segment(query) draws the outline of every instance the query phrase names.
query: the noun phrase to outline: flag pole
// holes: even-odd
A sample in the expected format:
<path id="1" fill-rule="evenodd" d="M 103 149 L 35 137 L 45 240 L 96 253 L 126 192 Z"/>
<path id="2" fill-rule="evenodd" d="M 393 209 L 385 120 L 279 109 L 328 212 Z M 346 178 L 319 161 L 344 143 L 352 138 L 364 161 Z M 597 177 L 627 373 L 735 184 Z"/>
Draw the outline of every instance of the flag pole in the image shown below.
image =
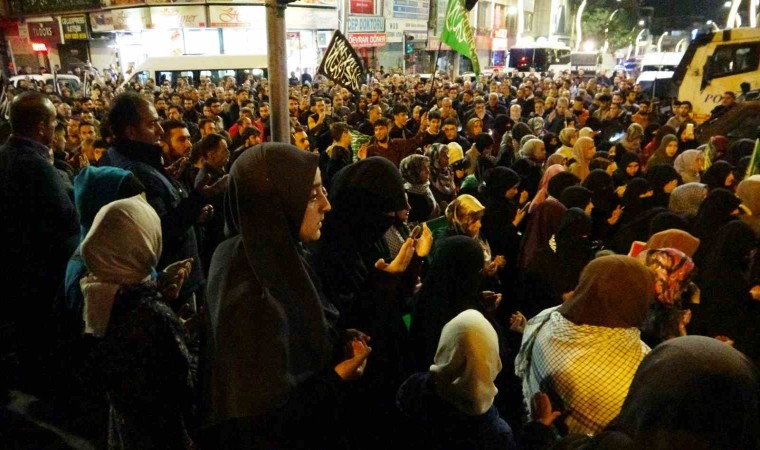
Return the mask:
<path id="1" fill-rule="evenodd" d="M 442 40 L 439 40 L 439 44 L 438 48 L 435 53 L 435 56 L 433 62 L 433 66 L 431 82 L 430 93 L 431 96 L 434 96 L 434 89 L 435 81 L 437 70 L 436 71 L 437 65 L 437 63 L 442 46 Z"/>

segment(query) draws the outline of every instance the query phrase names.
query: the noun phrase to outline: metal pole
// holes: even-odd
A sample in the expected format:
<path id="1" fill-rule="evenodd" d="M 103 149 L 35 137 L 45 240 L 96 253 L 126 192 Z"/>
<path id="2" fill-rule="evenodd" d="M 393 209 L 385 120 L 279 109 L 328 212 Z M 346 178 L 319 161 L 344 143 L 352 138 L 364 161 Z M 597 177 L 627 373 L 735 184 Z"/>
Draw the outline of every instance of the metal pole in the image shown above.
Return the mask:
<path id="1" fill-rule="evenodd" d="M 288 103 L 287 65 L 285 17 L 285 6 L 278 4 L 277 0 L 265 0 L 268 47 L 268 73 L 270 92 L 270 115 L 271 137 L 273 142 L 290 143 L 290 137 Z"/>

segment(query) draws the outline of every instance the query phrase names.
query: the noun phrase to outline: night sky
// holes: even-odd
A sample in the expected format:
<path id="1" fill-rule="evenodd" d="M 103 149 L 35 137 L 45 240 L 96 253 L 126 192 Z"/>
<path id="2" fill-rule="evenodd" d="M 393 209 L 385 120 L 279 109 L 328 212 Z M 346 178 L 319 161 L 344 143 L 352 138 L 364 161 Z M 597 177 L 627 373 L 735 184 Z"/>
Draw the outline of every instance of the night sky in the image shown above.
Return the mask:
<path id="1" fill-rule="evenodd" d="M 655 16 L 700 16 L 720 22 L 724 21 L 728 10 L 723 8 L 724 0 L 644 0 L 644 6 L 654 6 Z M 739 8 L 746 9 L 746 5 Z"/>

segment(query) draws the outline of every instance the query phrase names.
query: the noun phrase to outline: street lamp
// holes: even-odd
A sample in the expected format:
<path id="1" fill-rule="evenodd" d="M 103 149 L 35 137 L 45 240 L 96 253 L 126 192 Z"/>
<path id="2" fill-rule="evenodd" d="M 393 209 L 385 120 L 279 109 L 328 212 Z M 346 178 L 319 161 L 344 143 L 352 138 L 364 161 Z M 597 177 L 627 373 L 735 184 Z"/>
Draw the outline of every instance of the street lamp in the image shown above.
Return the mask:
<path id="1" fill-rule="evenodd" d="M 646 30 L 644 27 L 637 35 L 634 42 L 635 49 L 634 50 L 634 56 L 638 56 L 639 52 L 639 45 L 640 39 L 642 35 Z"/>
<path id="2" fill-rule="evenodd" d="M 657 52 L 661 52 L 662 50 L 662 42 L 665 36 L 669 34 L 667 31 L 663 33 L 662 34 L 658 40 L 657 45 Z"/>
<path id="3" fill-rule="evenodd" d="M 581 21 L 582 15 L 587 3 L 587 0 L 583 0 L 578 9 L 576 16 L 576 40 L 575 51 L 577 52 L 580 50 L 582 41 L 582 26 Z"/>
<path id="4" fill-rule="evenodd" d="M 608 37 L 609 27 L 614 17 L 621 9 L 622 8 L 617 8 L 611 13 L 606 22 L 604 31 L 605 35 L 605 41 L 603 47 L 603 52 L 607 53 L 609 46 Z M 616 1 L 620 2 L 620 0 Z"/>
<path id="5" fill-rule="evenodd" d="M 733 0 L 730 6 L 725 28 L 728 29 L 737 27 L 741 26 L 741 19 L 738 13 L 738 9 L 740 5 L 742 0 Z"/>

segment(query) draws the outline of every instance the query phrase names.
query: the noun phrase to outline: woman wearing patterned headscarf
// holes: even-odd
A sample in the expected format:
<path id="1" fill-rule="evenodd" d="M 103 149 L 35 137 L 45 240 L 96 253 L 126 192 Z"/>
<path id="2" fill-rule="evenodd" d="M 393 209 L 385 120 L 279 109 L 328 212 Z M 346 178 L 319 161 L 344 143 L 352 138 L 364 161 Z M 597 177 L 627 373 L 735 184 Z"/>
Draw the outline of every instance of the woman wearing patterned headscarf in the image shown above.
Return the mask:
<path id="1" fill-rule="evenodd" d="M 698 150 L 686 150 L 675 159 L 674 166 L 681 177 L 684 183 L 697 182 L 701 182 L 701 172 L 703 171 L 705 162 L 705 157 L 703 152 Z"/>
<path id="2" fill-rule="evenodd" d="M 430 161 L 430 189 L 439 205 L 444 204 L 444 207 L 456 197 L 456 187 L 454 179 L 454 174 L 449 162 L 449 149 L 445 144 L 435 143 L 431 145 L 426 155 Z"/>
<path id="3" fill-rule="evenodd" d="M 653 347 L 666 340 L 686 335 L 686 326 L 689 322 L 691 317 L 691 311 L 687 309 L 688 305 L 684 305 L 682 294 L 688 285 L 692 273 L 695 266 L 692 260 L 682 252 L 673 248 L 654 248 L 641 253 L 638 257 L 655 275 L 655 302 L 646 321 L 642 326 L 643 340 Z"/>
<path id="4" fill-rule="evenodd" d="M 400 164 L 400 172 L 405 181 L 404 186 L 411 209 L 409 216 L 408 221 L 412 223 L 423 222 L 436 217 L 440 216 L 440 210 L 432 192 L 430 188 L 430 158 L 420 155 L 410 155 L 403 159 Z"/>

